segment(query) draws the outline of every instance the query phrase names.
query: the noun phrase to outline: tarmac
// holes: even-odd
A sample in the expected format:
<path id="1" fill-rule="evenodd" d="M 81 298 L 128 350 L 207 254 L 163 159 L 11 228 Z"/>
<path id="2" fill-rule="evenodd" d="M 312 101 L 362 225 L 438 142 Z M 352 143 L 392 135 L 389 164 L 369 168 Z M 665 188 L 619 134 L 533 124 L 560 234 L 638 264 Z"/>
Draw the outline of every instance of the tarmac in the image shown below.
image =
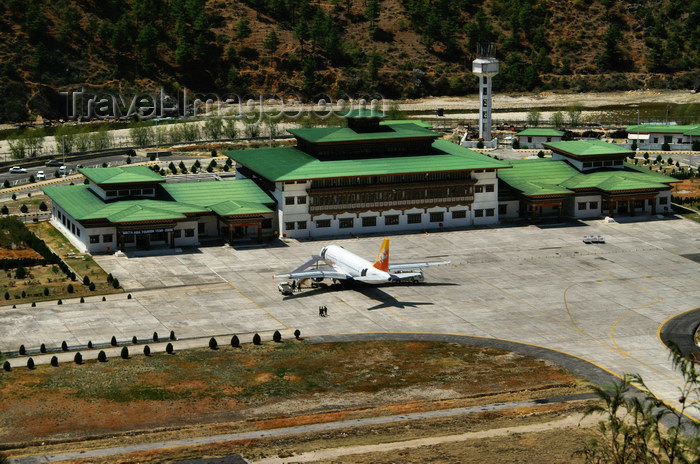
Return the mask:
<path id="1" fill-rule="evenodd" d="M 669 351 L 658 336 L 664 323 L 675 316 L 700 306 L 700 223 L 674 217 L 660 219 L 644 217 L 606 223 L 600 219 L 560 224 L 481 227 L 467 230 L 391 235 L 391 262 L 450 259 L 451 264 L 427 269 L 425 284 L 366 287 L 307 288 L 286 298 L 278 293 L 272 275 L 294 269 L 330 241 L 372 261 L 381 243 L 381 236 L 298 241 L 248 247 L 221 245 L 178 250 L 129 253 L 122 257 L 108 255 L 95 257 L 105 270 L 116 276 L 133 298 L 124 295 L 90 298 L 83 304 L 65 299 L 62 306 L 49 301 L 0 311 L 0 351 L 16 352 L 20 344 L 33 351 L 42 343 L 54 351 L 64 342 L 83 351 L 89 340 L 114 356 L 122 349 L 106 347 L 113 335 L 124 345 L 135 336 L 144 344 L 156 332 L 165 338 L 172 329 L 176 335 L 175 350 L 207 345 L 210 337 L 216 335 L 219 344 L 228 343 L 234 333 L 245 343 L 257 332 L 267 341 L 277 329 L 288 339 L 296 328 L 306 337 L 383 334 L 454 335 L 511 342 L 557 352 L 588 363 L 616 376 L 638 372 L 652 391 L 671 404 L 676 406 L 682 377 L 671 368 Z M 73 360 L 73 352 L 31 355 L 36 362 L 47 362 L 55 354 L 61 362 Z M 606 244 L 583 244 L 583 235 L 603 235 Z M 26 366 L 26 356 L 10 359 L 14 368 Z M 318 317 L 318 306 L 328 306 L 328 317 Z M 164 343 L 149 342 L 152 351 L 164 350 Z M 82 353 L 85 360 L 97 357 L 97 349 Z M 129 348 L 133 355 L 143 348 Z"/>

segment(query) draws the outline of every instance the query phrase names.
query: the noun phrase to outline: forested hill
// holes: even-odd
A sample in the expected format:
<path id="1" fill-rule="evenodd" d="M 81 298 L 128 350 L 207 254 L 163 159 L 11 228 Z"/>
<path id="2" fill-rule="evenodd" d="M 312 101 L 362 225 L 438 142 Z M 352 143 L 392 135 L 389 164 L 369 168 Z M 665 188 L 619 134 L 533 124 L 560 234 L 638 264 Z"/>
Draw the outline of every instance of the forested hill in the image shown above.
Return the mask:
<path id="1" fill-rule="evenodd" d="M 303 93 L 377 91 L 388 97 L 416 97 L 424 95 L 462 95 L 474 91 L 476 80 L 468 70 L 480 44 L 492 43 L 504 66 L 494 85 L 501 91 L 572 88 L 581 91 L 649 87 L 691 88 L 700 85 L 700 0 L 323 0 L 0 0 L 0 121 L 19 121 L 39 114 L 57 118 L 65 114 L 65 103 L 57 91 L 83 86 L 126 91 L 162 86 L 171 91 L 184 87 L 197 91 L 293 91 Z"/>

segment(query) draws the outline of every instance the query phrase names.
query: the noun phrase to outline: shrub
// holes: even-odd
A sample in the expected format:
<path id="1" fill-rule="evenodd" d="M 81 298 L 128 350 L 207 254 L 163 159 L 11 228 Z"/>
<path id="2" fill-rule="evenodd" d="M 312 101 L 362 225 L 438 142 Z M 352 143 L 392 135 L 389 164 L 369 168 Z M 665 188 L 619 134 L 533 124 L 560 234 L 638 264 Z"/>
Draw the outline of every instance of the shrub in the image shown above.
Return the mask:
<path id="1" fill-rule="evenodd" d="M 110 343 L 111 345 L 116 347 L 118 345 L 117 340 L 115 336 L 114 335 L 111 339 Z"/>
<path id="2" fill-rule="evenodd" d="M 301 338 L 300 337 L 301 333 L 299 329 L 297 329 L 294 331 L 294 335 L 297 340 Z"/>
<path id="3" fill-rule="evenodd" d="M 93 344 L 91 340 L 89 340 L 87 345 L 88 349 L 92 349 L 93 348 Z"/>
<path id="4" fill-rule="evenodd" d="M 90 291 L 95 291 L 96 286 L 95 285 L 93 282 L 90 282 L 88 287 Z"/>
<path id="5" fill-rule="evenodd" d="M 256 333 L 253 338 L 253 344 L 256 345 L 261 345 L 261 339 L 260 335 Z"/>
<path id="6" fill-rule="evenodd" d="M 154 342 L 158 342 L 159 341 L 159 337 L 157 332 L 154 332 L 152 337 Z"/>
<path id="7" fill-rule="evenodd" d="M 18 279 L 23 279 L 26 277 L 27 273 L 25 268 L 20 264 L 16 269 L 15 272 L 15 278 Z"/>
<path id="8" fill-rule="evenodd" d="M 209 341 L 209 348 L 213 350 L 219 349 L 218 348 L 218 344 L 215 338 L 213 336 Z"/>
<path id="9" fill-rule="evenodd" d="M 132 299 L 132 295 L 130 294 L 128 294 L 127 297 L 127 299 Z"/>
<path id="10" fill-rule="evenodd" d="M 30 175 L 29 180 L 28 178 L 30 184 L 31 183 L 35 183 L 36 181 L 36 177 L 35 179 L 34 175 Z"/>
<path id="11" fill-rule="evenodd" d="M 46 353 L 46 347 L 44 343 L 43 342 L 40 346 L 40 352 L 42 353 Z"/>
<path id="12" fill-rule="evenodd" d="M 57 356 L 52 356 L 51 360 L 50 361 L 50 365 L 54 367 L 57 367 L 58 365 L 58 360 Z"/>
<path id="13" fill-rule="evenodd" d="M 211 152 L 211 157 L 215 157 L 217 156 L 217 152 L 216 149 L 212 149 Z"/>
<path id="14" fill-rule="evenodd" d="M 67 292 L 70 294 L 72 294 L 74 292 L 74 288 L 72 284 L 68 284 L 67 288 Z"/>
<path id="15" fill-rule="evenodd" d="M 544 158 L 545 155 L 543 151 L 540 150 L 537 154 L 538 158 Z"/>
<path id="16" fill-rule="evenodd" d="M 173 354 L 174 350 L 172 343 L 168 343 L 166 346 L 166 353 L 169 354 Z"/>
<path id="17" fill-rule="evenodd" d="M 20 212 L 25 213 L 29 212 L 28 211 L 28 209 L 27 205 L 24 204 L 20 206 Z"/>
<path id="18" fill-rule="evenodd" d="M 145 345 L 143 351 L 144 355 L 146 356 L 150 356 L 151 351 L 149 346 L 147 345 Z"/>
<path id="19" fill-rule="evenodd" d="M 6 179 L 3 184 L 3 188 L 9 188 L 10 186 L 9 180 Z"/>
<path id="20" fill-rule="evenodd" d="M 107 358 L 106 359 L 106 354 L 102 349 L 98 354 L 97 358 L 99 362 L 106 362 Z"/>
<path id="21" fill-rule="evenodd" d="M 33 358 L 29 357 L 27 361 L 27 368 L 31 370 L 34 369 L 35 365 Z"/>
<path id="22" fill-rule="evenodd" d="M 82 356 L 80 352 L 76 352 L 75 356 L 74 357 L 74 362 L 79 365 L 82 364 Z"/>
<path id="23" fill-rule="evenodd" d="M 31 307 L 36 307 L 36 302 L 32 302 Z"/>
<path id="24" fill-rule="evenodd" d="M 26 292 L 24 289 L 21 294 L 21 298 L 26 298 Z"/>
<path id="25" fill-rule="evenodd" d="M 22 355 L 26 355 L 26 349 L 24 345 L 22 343 L 19 348 L 19 354 Z"/>
<path id="26" fill-rule="evenodd" d="M 240 343 L 239 338 L 235 335 L 233 335 L 231 341 L 231 346 L 235 348 L 238 347 L 240 347 Z"/>
<path id="27" fill-rule="evenodd" d="M 46 288 L 45 286 L 44 291 L 44 296 L 48 296 L 50 292 L 47 286 Z"/>
<path id="28" fill-rule="evenodd" d="M 137 344 L 138 342 L 138 340 L 136 336 L 133 336 L 132 339 L 132 344 Z"/>
<path id="29" fill-rule="evenodd" d="M 670 151 L 670 147 L 669 143 L 666 143 L 666 142 L 662 144 L 662 150 L 665 151 Z"/>
<path id="30" fill-rule="evenodd" d="M 127 347 L 125 346 L 123 346 L 120 355 L 122 359 L 129 359 L 129 351 Z"/>
<path id="31" fill-rule="evenodd" d="M 48 209 L 48 207 L 46 203 L 42 201 L 39 206 L 40 211 L 47 211 Z"/>
<path id="32" fill-rule="evenodd" d="M 692 151 L 700 151 L 700 141 L 698 140 L 696 140 L 692 142 Z"/>
<path id="33" fill-rule="evenodd" d="M 273 334 L 273 341 L 277 343 L 281 342 L 281 340 L 282 338 L 280 333 L 277 329 Z"/>
<path id="34" fill-rule="evenodd" d="M 638 147 L 636 140 L 632 142 L 631 149 L 632 151 L 636 151 Z"/>
<path id="35" fill-rule="evenodd" d="M 104 302 L 106 301 L 106 297 L 104 295 L 102 298 L 103 303 Z"/>
<path id="36" fill-rule="evenodd" d="M 57 305 L 61 305 L 63 304 L 61 299 L 60 298 L 57 302 Z"/>
<path id="37" fill-rule="evenodd" d="M 117 278 L 114 278 L 112 282 L 113 287 L 116 289 L 118 289 L 120 286 L 119 282 Z"/>
<path id="38" fill-rule="evenodd" d="M 3 363 L 3 369 L 8 372 L 11 371 L 11 366 L 8 360 Z"/>
<path id="39" fill-rule="evenodd" d="M 66 341 L 64 340 L 61 345 L 61 348 L 63 352 L 68 351 L 68 346 Z"/>
<path id="40" fill-rule="evenodd" d="M 512 148 L 515 149 L 519 149 L 520 147 L 520 143 L 518 139 L 516 138 L 515 138 L 512 143 Z"/>
<path id="41" fill-rule="evenodd" d="M 113 277 L 111 273 L 109 273 L 107 277 L 107 282 L 110 283 L 112 282 L 114 278 Z"/>
<path id="42" fill-rule="evenodd" d="M 131 164 L 132 162 L 132 160 L 130 156 L 127 156 L 126 160 L 126 164 Z"/>
<path id="43" fill-rule="evenodd" d="M 0 210 L 0 213 L 4 215 L 8 215 L 9 214 L 9 210 L 7 206 L 5 205 L 4 204 Z"/>
<path id="44" fill-rule="evenodd" d="M 14 192 L 11 197 L 13 199 L 11 200 L 16 200 L 16 195 Z"/>
<path id="45" fill-rule="evenodd" d="M 7 301 L 8 300 L 10 299 L 10 295 L 9 292 L 5 292 L 4 297 Z"/>
<path id="46" fill-rule="evenodd" d="M 80 303 L 84 303 L 85 302 L 84 297 L 81 297 L 80 299 Z"/>
<path id="47" fill-rule="evenodd" d="M 86 276 L 88 275 L 84 276 L 83 281 L 83 285 L 88 285 L 90 284 L 90 280 L 88 276 Z"/>
<path id="48" fill-rule="evenodd" d="M 170 331 L 169 339 L 172 340 L 176 340 L 176 338 L 175 334 L 173 330 Z"/>

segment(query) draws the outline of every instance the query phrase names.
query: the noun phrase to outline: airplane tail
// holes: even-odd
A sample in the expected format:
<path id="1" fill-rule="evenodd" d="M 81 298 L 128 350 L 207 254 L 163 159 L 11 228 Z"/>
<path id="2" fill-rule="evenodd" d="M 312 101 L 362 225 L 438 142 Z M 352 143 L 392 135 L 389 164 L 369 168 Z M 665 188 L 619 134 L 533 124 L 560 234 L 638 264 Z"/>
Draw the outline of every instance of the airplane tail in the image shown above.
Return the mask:
<path id="1" fill-rule="evenodd" d="M 376 260 L 372 267 L 385 272 L 388 272 L 389 268 L 389 238 L 384 238 Z"/>

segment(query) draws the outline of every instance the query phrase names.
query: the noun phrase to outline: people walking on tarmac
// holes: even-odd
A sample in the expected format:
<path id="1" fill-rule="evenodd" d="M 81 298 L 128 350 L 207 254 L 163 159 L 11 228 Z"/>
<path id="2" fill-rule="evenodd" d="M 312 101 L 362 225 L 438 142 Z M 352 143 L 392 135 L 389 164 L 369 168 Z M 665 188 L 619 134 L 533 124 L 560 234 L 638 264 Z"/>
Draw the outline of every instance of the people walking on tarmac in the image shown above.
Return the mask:
<path id="1" fill-rule="evenodd" d="M 327 317 L 327 307 L 325 306 L 319 306 L 319 316 L 322 317 Z"/>
<path id="2" fill-rule="evenodd" d="M 326 317 L 328 316 L 327 309 L 327 307 L 325 306 L 323 306 L 323 316 Z"/>
<path id="3" fill-rule="evenodd" d="M 322 317 L 324 316 L 324 313 L 323 306 L 319 306 L 319 316 Z"/>
<path id="4" fill-rule="evenodd" d="M 296 290 L 297 286 L 296 280 L 293 280 L 291 284 L 292 293 L 293 292 Z"/>

